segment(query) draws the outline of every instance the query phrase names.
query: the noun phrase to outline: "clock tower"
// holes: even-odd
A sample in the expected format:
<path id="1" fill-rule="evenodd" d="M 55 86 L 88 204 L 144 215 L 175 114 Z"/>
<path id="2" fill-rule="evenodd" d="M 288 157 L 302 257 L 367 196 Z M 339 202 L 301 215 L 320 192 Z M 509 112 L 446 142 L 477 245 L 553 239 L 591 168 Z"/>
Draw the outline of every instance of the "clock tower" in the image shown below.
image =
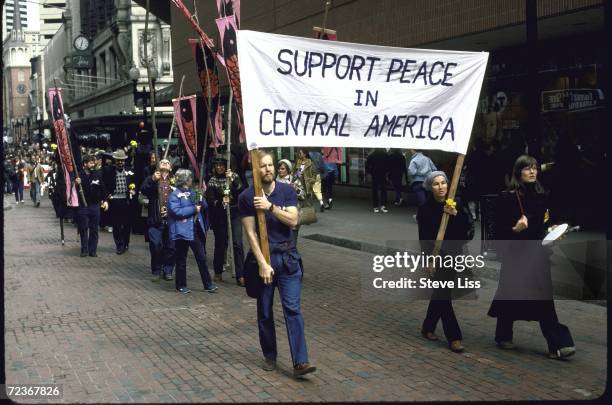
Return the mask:
<path id="1" fill-rule="evenodd" d="M 20 136 L 22 141 L 29 138 L 27 131 L 29 127 L 29 116 L 30 112 L 29 101 L 31 66 L 29 61 L 31 57 L 31 49 L 26 42 L 21 22 L 20 13 L 16 12 L 13 28 L 10 34 L 5 40 L 3 44 L 3 100 L 4 104 L 3 113 L 3 124 L 16 142 Z M 19 0 L 6 0 L 9 1 L 14 1 L 15 10 L 19 10 Z"/>

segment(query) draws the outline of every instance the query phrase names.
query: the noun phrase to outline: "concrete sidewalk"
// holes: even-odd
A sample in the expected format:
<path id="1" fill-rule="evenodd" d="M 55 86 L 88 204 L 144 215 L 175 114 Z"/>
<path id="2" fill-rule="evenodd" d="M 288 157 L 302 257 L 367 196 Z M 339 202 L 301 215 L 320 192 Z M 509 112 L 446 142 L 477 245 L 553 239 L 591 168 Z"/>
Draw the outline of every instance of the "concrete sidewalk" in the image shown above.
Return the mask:
<path id="1" fill-rule="evenodd" d="M 392 298 L 380 300 L 370 295 L 361 282 L 371 272 L 372 254 L 304 239 L 298 243 L 305 265 L 302 305 L 310 358 L 319 371 L 299 382 L 290 377 L 291 364 L 281 308 L 277 297 L 275 308 L 280 370 L 265 373 L 260 367 L 261 354 L 257 334 L 255 303 L 228 276 L 216 295 L 203 292 L 191 253 L 188 262 L 188 284 L 194 291 L 187 295 L 177 294 L 171 282 L 151 283 L 148 250 L 141 236 L 134 235 L 127 254 L 115 255 L 111 234 L 101 233 L 98 258 L 80 258 L 76 230 L 72 225 L 66 224 L 66 245 L 61 247 L 57 220 L 46 198 L 39 209 L 25 203 L 5 212 L 5 353 L 7 384 L 62 383 L 65 402 L 205 402 L 406 401 L 594 399 L 603 393 L 607 379 L 606 308 L 567 299 L 556 303 L 561 322 L 569 326 L 576 342 L 577 355 L 567 361 L 550 360 L 544 355 L 545 344 L 537 323 L 517 322 L 515 332 L 516 351 L 503 351 L 493 346 L 494 319 L 485 316 L 496 284 L 488 281 L 478 292 L 478 299 L 456 301 L 454 305 L 464 336 L 465 354 L 452 354 L 442 341 L 431 344 L 418 334 L 428 301 Z M 210 266 L 213 235 L 209 233 L 207 242 Z M 339 201 L 337 215 L 344 215 Z"/>
<path id="2" fill-rule="evenodd" d="M 392 204 L 388 206 L 389 213 L 374 213 L 369 199 L 340 197 L 334 200 L 333 208 L 323 213 L 317 212 L 318 222 L 314 224 L 300 227 L 300 237 L 354 250 L 378 254 L 397 251 L 389 247 L 390 241 L 418 241 L 418 226 L 413 217 L 416 213 L 416 207 L 412 206 L 397 207 Z M 605 236 L 603 232 L 583 231 L 569 234 L 554 247 L 552 258 L 553 262 L 552 273 L 555 292 L 559 297 L 576 299 L 580 299 L 583 295 L 585 271 L 589 270 L 601 278 L 598 282 L 602 287 L 597 297 L 588 298 L 600 301 L 606 299 L 606 271 Z M 485 253 L 487 267 L 479 272 L 484 277 L 495 280 L 499 279 L 500 264 L 494 255 Z M 468 243 L 467 248 L 472 255 L 481 254 L 481 222 L 475 221 L 475 237 Z"/>

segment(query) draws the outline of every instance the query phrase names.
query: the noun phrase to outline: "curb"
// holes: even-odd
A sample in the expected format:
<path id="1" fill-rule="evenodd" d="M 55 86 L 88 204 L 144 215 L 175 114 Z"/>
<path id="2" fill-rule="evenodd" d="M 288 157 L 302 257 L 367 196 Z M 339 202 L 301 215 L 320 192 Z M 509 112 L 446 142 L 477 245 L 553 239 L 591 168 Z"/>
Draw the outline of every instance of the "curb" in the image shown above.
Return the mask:
<path id="1" fill-rule="evenodd" d="M 311 234 L 309 235 L 304 235 L 303 238 L 340 247 L 358 251 L 380 255 L 394 254 L 398 249 L 387 246 L 328 235 L 318 234 Z M 577 286 L 553 280 L 553 288 L 555 292 L 555 296 L 565 299 L 571 299 L 583 301 L 581 298 L 583 293 L 582 288 Z M 484 278 L 495 281 L 499 281 L 501 263 L 497 261 L 486 259 L 486 266 L 478 270 L 478 274 Z M 605 306 L 607 301 L 603 300 L 589 300 L 584 302 Z M 419 252 L 411 252 L 418 254 Z"/>

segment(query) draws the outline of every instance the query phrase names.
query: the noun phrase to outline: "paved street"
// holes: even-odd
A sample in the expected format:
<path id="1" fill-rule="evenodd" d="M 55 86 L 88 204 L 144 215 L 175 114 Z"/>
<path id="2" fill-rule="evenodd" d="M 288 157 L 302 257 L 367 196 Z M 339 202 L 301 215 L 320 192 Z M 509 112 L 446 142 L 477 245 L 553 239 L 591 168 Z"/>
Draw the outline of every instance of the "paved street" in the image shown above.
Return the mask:
<path id="1" fill-rule="evenodd" d="M 59 224 L 46 197 L 40 208 L 34 208 L 29 200 L 5 212 L 5 353 L 7 384 L 63 383 L 65 402 L 220 402 L 456 400 L 593 399 L 603 394 L 606 382 L 606 307 L 569 300 L 556 302 L 561 322 L 568 325 L 576 341 L 577 355 L 567 361 L 549 360 L 545 355 L 545 342 L 536 323 L 518 322 L 515 327 L 516 351 L 502 351 L 493 346 L 494 319 L 485 316 L 496 284 L 487 280 L 477 299 L 456 301 L 455 308 L 464 336 L 465 354 L 452 354 L 443 343 L 427 343 L 419 333 L 427 302 L 414 300 L 372 300 L 362 288 L 360 272 L 371 272 L 372 255 L 302 238 L 298 244 L 306 265 L 302 301 L 310 359 L 319 370 L 303 380 L 293 380 L 282 311 L 277 298 L 275 310 L 279 348 L 279 370 L 267 373 L 260 368 L 261 355 L 257 333 L 255 303 L 228 276 L 216 295 L 203 292 L 191 252 L 188 264 L 188 284 L 194 291 L 186 296 L 176 293 L 173 282 L 151 283 L 148 249 L 141 235 L 133 235 L 128 254 L 116 256 L 111 234 L 102 231 L 97 258 L 80 258 L 76 228 L 66 223 L 66 246 L 59 242 Z M 335 209 L 320 216 L 320 225 L 337 215 Z M 207 244 L 211 269 L 213 238 L 211 232 Z M 12 196 L 5 197 L 4 206 L 14 201 Z M 379 226 L 394 226 L 390 221 Z"/>

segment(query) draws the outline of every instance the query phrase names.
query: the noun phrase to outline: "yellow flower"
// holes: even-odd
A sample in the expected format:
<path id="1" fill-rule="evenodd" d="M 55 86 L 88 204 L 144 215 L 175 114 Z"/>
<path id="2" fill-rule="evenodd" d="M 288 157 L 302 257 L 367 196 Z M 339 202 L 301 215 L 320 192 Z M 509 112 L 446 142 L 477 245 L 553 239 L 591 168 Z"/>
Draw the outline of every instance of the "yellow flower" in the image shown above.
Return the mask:
<path id="1" fill-rule="evenodd" d="M 129 187 L 130 190 L 134 190 L 135 189 L 135 185 L 134 183 L 130 183 L 128 187 Z"/>
<path id="2" fill-rule="evenodd" d="M 455 208 L 457 203 L 452 199 L 450 198 L 448 198 L 445 202 L 447 206 L 454 208 Z"/>
<path id="3" fill-rule="evenodd" d="M 50 145 L 50 146 L 52 150 L 56 150 L 57 148 L 57 144 L 53 143 Z"/>
<path id="4" fill-rule="evenodd" d="M 544 214 L 544 223 L 548 222 L 550 218 L 549 209 L 548 211 L 548 208 Z"/>
<path id="5" fill-rule="evenodd" d="M 170 180 L 170 184 L 174 186 L 175 184 L 175 180 L 173 176 Z"/>
<path id="6" fill-rule="evenodd" d="M 130 144 L 131 146 L 136 148 L 137 146 L 138 148 L 138 144 L 137 141 L 133 140 L 129 142 L 131 143 Z"/>

